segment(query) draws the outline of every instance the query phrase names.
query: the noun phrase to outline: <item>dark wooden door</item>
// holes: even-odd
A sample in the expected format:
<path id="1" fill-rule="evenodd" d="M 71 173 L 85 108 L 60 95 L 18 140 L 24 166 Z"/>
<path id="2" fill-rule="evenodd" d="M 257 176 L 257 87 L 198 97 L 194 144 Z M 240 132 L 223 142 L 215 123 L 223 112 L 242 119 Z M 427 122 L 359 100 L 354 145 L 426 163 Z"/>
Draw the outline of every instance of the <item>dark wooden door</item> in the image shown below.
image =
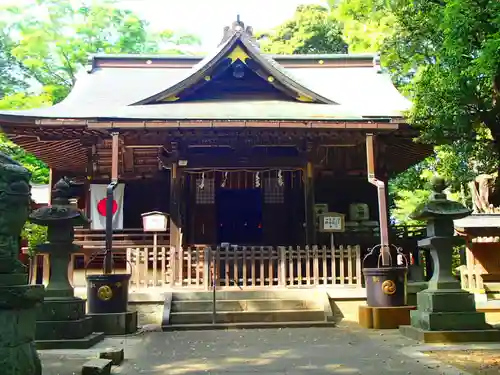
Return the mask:
<path id="1" fill-rule="evenodd" d="M 234 244 L 246 245 L 255 244 L 261 244 L 262 238 L 262 193 L 261 189 L 219 189 L 216 197 L 217 213 L 218 235 L 218 243 L 227 242 Z"/>

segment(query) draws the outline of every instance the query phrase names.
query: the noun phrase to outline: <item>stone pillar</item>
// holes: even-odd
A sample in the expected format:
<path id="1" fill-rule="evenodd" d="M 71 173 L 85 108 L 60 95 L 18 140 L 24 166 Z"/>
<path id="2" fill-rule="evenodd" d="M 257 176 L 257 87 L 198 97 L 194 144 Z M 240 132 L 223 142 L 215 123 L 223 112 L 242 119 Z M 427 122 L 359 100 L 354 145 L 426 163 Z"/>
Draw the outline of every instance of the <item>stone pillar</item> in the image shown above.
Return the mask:
<path id="1" fill-rule="evenodd" d="M 443 192 L 446 187 L 446 182 L 442 179 L 437 177 L 432 180 L 433 193 L 430 200 L 423 207 L 419 207 L 412 215 L 414 219 L 427 221 L 427 237 L 419 242 L 419 246 L 430 250 L 434 266 L 433 277 L 429 280 L 427 289 L 417 293 L 417 310 L 411 311 L 411 326 L 400 326 L 401 333 L 420 341 L 431 342 L 495 341 L 500 340 L 500 331 L 492 329 L 485 321 L 485 314 L 476 311 L 474 295 L 461 289 L 460 282 L 452 275 L 452 255 L 454 246 L 463 240 L 459 237 L 454 236 L 454 220 L 470 215 L 470 211 L 460 203 L 448 200 Z"/>
<path id="2" fill-rule="evenodd" d="M 44 287 L 40 285 L 28 285 L 28 276 L 27 271 L 18 259 L 20 247 L 19 240 L 20 233 L 28 217 L 31 203 L 29 182 L 30 174 L 26 169 L 4 155 L 0 153 L 0 370 L 1 374 L 18 375 L 42 375 L 41 364 L 35 347 L 34 340 L 36 324 L 36 306 L 43 300 L 44 292 Z"/>

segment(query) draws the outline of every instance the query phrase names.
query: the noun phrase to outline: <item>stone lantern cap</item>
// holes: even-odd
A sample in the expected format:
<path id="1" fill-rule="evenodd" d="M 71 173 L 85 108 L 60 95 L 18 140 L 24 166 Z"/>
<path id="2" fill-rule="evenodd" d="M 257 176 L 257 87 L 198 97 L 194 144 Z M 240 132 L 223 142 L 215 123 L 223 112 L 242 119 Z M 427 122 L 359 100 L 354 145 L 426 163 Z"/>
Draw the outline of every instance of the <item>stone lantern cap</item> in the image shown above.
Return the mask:
<path id="1" fill-rule="evenodd" d="M 80 186 L 67 178 L 63 178 L 54 185 L 52 192 L 53 197 L 51 205 L 42 207 L 32 212 L 32 213 L 29 217 L 29 221 L 36 224 L 44 226 L 58 222 L 72 221 L 73 226 L 87 225 L 91 222 L 86 216 L 83 211 L 74 206 L 70 201 L 74 194 L 72 193 L 73 187 Z"/>
<path id="2" fill-rule="evenodd" d="M 462 218 L 468 216 L 472 211 L 460 203 L 455 201 L 448 200 L 445 193 L 443 192 L 448 186 L 447 182 L 441 177 L 433 177 L 431 184 L 432 194 L 429 201 L 417 207 L 415 211 L 410 216 L 412 219 L 425 221 L 448 218 L 450 221 Z"/>

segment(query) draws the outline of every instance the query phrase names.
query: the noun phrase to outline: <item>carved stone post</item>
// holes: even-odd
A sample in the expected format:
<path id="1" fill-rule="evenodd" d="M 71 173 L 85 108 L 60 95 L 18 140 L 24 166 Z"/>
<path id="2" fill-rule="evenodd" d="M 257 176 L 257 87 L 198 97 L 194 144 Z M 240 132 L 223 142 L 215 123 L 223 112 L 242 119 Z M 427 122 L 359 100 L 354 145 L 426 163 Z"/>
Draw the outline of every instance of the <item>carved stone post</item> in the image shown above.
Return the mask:
<path id="1" fill-rule="evenodd" d="M 36 322 L 36 305 L 43 301 L 44 287 L 40 285 L 28 285 L 28 272 L 18 260 L 18 256 L 20 248 L 19 239 L 21 231 L 28 217 L 31 203 L 29 182 L 30 174 L 26 169 L 11 159 L 0 153 L 0 369 L 2 374 L 17 375 L 42 375 L 41 364 L 35 346 L 34 341 Z"/>

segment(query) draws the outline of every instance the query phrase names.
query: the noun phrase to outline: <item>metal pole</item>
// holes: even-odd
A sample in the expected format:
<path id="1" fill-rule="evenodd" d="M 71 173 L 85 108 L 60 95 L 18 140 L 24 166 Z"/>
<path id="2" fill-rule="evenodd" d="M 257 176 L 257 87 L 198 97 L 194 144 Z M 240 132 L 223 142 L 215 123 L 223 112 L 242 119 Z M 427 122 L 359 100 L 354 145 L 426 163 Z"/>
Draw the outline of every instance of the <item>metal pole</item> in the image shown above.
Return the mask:
<path id="1" fill-rule="evenodd" d="M 114 194 L 114 190 L 118 184 L 117 181 L 113 181 L 107 186 L 106 209 L 106 226 L 105 249 L 104 270 L 104 274 L 112 274 L 112 247 L 113 225 L 113 214 L 112 210 L 113 208 Z"/>
<path id="2" fill-rule="evenodd" d="M 381 242 L 381 257 L 383 266 L 389 266 L 390 251 L 389 246 L 388 224 L 387 205 L 385 190 L 386 188 L 384 182 L 376 178 L 375 173 L 374 136 L 373 134 L 366 134 L 367 174 L 368 182 L 375 186 L 377 190 L 379 213 L 380 238 Z"/>
<path id="3" fill-rule="evenodd" d="M 112 149 L 111 182 L 107 187 L 106 196 L 106 228 L 105 247 L 104 270 L 104 274 L 111 274 L 113 266 L 112 263 L 113 258 L 112 253 L 113 220 L 113 213 L 114 191 L 118 183 L 118 164 L 119 142 L 119 132 L 111 132 L 112 140 Z"/>
<path id="4" fill-rule="evenodd" d="M 216 306 L 216 287 L 217 281 L 216 283 L 217 275 L 216 255 L 215 255 L 218 250 L 218 248 L 216 248 L 212 255 L 213 268 L 212 287 L 212 324 L 215 325 L 216 323 L 216 317 L 217 313 Z"/>

